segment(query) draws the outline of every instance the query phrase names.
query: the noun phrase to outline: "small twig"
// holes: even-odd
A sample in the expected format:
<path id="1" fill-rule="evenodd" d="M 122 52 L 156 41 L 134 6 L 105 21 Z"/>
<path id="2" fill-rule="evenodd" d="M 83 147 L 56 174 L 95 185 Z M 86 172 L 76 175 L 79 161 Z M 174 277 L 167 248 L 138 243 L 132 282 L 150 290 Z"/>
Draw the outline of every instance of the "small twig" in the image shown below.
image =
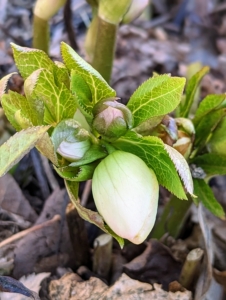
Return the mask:
<path id="1" fill-rule="evenodd" d="M 54 191 L 55 189 L 60 188 L 60 187 L 55 177 L 51 168 L 48 160 L 45 156 L 41 155 L 40 155 L 44 171 L 45 171 L 46 176 L 48 180 L 52 190 Z"/>
<path id="2" fill-rule="evenodd" d="M 26 236 L 26 235 L 30 233 L 41 229 L 42 228 L 50 226 L 51 224 L 61 220 L 61 216 L 59 215 L 55 215 L 52 219 L 45 222 L 41 224 L 36 225 L 28 229 L 22 231 L 6 239 L 0 243 L 0 248 L 1 248 L 7 245 L 17 241 L 22 238 Z"/>
<path id="3" fill-rule="evenodd" d="M 65 5 L 64 8 L 64 20 L 65 26 L 68 36 L 69 41 L 72 48 L 77 51 L 79 48 L 75 38 L 75 31 L 74 33 L 72 22 L 73 16 L 71 8 L 71 0 L 67 0 Z"/>
<path id="4" fill-rule="evenodd" d="M 90 180 L 86 181 L 85 185 L 81 198 L 81 205 L 85 207 L 89 197 L 91 191 L 92 181 L 93 180 Z"/>

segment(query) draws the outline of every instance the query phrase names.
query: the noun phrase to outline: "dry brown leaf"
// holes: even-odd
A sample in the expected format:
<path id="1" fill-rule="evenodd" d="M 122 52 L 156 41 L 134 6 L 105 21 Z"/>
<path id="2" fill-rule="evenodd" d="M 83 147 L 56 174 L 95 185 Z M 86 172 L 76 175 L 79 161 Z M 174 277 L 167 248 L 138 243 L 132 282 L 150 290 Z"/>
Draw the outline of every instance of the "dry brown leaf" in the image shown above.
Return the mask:
<path id="1" fill-rule="evenodd" d="M 129 275 L 132 278 L 137 279 L 143 282 L 153 283 L 157 282 L 162 284 L 164 289 L 168 289 L 168 284 L 173 281 L 179 279 L 180 271 L 181 273 L 182 264 L 174 258 L 169 248 L 165 246 L 156 240 L 151 240 L 147 243 L 147 247 L 142 254 L 138 256 L 130 262 L 126 264 L 124 269 L 125 273 Z"/>
<path id="2" fill-rule="evenodd" d="M 2 208 L 13 213 L 23 216 L 26 220 L 33 222 L 37 219 L 37 215 L 33 209 L 30 205 L 28 201 L 24 196 L 19 186 L 12 176 L 10 174 L 6 174 L 6 175 L 0 178 L 0 204 L 1 208 Z"/>

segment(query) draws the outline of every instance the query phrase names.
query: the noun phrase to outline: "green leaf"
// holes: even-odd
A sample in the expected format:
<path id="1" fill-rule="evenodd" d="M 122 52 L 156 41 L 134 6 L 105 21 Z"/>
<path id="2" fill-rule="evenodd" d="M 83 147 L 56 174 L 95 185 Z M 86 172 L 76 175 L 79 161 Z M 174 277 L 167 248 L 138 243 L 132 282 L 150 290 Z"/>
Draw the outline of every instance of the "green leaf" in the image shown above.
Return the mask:
<path id="1" fill-rule="evenodd" d="M 57 86 L 60 86 L 62 82 L 63 83 L 64 83 L 68 90 L 69 89 L 70 91 L 70 78 L 69 73 L 65 65 L 61 62 L 55 61 L 54 64 L 53 72 Z"/>
<path id="2" fill-rule="evenodd" d="M 194 187 L 193 186 L 193 182 L 191 174 L 190 169 L 187 162 L 183 156 L 176 150 L 172 147 L 170 147 L 170 146 L 166 144 L 164 145 L 166 150 L 174 164 L 178 173 L 180 176 L 181 180 L 182 180 L 187 191 L 191 196 L 195 196 L 193 194 Z"/>
<path id="3" fill-rule="evenodd" d="M 224 210 L 223 209 L 219 202 L 216 199 L 211 189 L 206 183 L 203 179 L 194 179 L 194 191 L 198 198 L 198 201 L 202 203 L 207 209 L 215 215 L 220 218 L 224 218 L 225 216 Z"/>
<path id="4" fill-rule="evenodd" d="M 103 148 L 102 148 L 98 145 L 92 145 L 88 151 L 87 149 L 87 151 L 83 157 L 78 161 L 73 162 L 69 165 L 74 167 L 78 166 L 82 166 L 82 165 L 90 163 L 102 158 L 106 157 L 107 155 Z"/>
<path id="5" fill-rule="evenodd" d="M 141 136 L 151 135 L 152 132 L 155 127 L 160 124 L 164 116 L 156 116 L 158 117 L 153 117 L 145 121 L 139 125 L 135 128 L 133 130 L 139 134 L 143 135 Z"/>
<path id="6" fill-rule="evenodd" d="M 92 99 L 92 95 L 90 89 L 88 85 L 81 75 L 76 73 L 76 71 L 72 70 L 71 75 L 71 89 L 72 93 L 76 96 L 76 100 L 78 107 L 89 123 L 91 123 L 93 116 L 92 110 L 94 105 L 91 101 Z"/>
<path id="7" fill-rule="evenodd" d="M 42 138 L 45 133 L 50 127 L 51 126 L 37 126 L 39 127 L 34 127 L 28 128 L 17 133 L 13 136 L 5 143 L 1 146 L 0 147 L 0 176 L 2 176 L 13 166 L 18 162 L 34 147 L 38 140 Z"/>
<path id="8" fill-rule="evenodd" d="M 179 177 L 174 165 L 167 152 L 165 148 L 164 144 L 159 138 L 151 136 L 147 137 L 138 137 L 135 132 L 128 132 L 126 135 L 120 138 L 115 142 L 114 142 L 113 146 L 120 150 L 124 151 L 129 152 L 136 155 L 142 159 L 147 165 L 149 167 L 153 169 L 157 177 L 159 183 L 163 186 L 167 188 L 171 193 L 175 194 L 178 198 L 183 199 L 187 199 L 186 195 Z"/>
<path id="9" fill-rule="evenodd" d="M 219 123 L 213 132 L 213 133 L 208 143 L 208 148 L 210 152 L 216 153 L 221 156 L 226 156 L 226 118 L 224 117 Z"/>
<path id="10" fill-rule="evenodd" d="M 16 72 L 12 72 L 14 73 L 11 73 L 3 77 L 0 81 L 0 101 L 1 103 L 1 98 L 4 94 L 9 80 L 15 73 L 16 75 Z"/>
<path id="11" fill-rule="evenodd" d="M 206 143 L 210 135 L 214 130 L 225 115 L 226 113 L 224 109 L 219 109 L 221 110 L 212 111 L 203 117 L 196 128 L 196 136 L 195 143 L 194 143 L 196 147 L 203 147 Z"/>
<path id="12" fill-rule="evenodd" d="M 32 102 L 22 95 L 12 91 L 9 91 L 9 93 L 2 96 L 2 105 L 6 115 L 8 119 L 13 126 L 17 131 L 21 130 L 23 128 L 27 128 L 32 126 L 33 125 L 35 126 L 42 125 L 42 119 L 38 112 L 38 107 L 36 107 L 35 102 Z"/>
<path id="13" fill-rule="evenodd" d="M 198 122 L 206 115 L 210 112 L 215 109 L 225 100 L 226 96 L 223 94 L 214 94 L 212 95 L 207 95 L 201 102 L 197 110 L 196 111 L 193 121 L 194 125 L 197 126 Z"/>
<path id="14" fill-rule="evenodd" d="M 23 78 L 25 79 L 32 73 L 38 69 L 39 69 L 43 68 L 48 70 L 51 71 L 53 70 L 54 64 L 52 61 L 44 51 L 36 49 L 32 49 L 24 47 L 21 47 L 13 43 L 11 43 L 12 48 L 15 62 Z"/>
<path id="15" fill-rule="evenodd" d="M 195 157 L 192 161 L 192 164 L 195 164 L 197 167 L 201 167 L 204 171 L 208 177 L 210 177 L 220 175 L 226 175 L 226 156 L 224 157 L 223 157 L 218 154 L 212 153 L 209 153 Z"/>
<path id="16" fill-rule="evenodd" d="M 85 165 L 78 167 L 65 166 L 65 167 L 58 168 L 54 166 L 54 168 L 59 175 L 60 176 L 65 179 L 71 181 L 75 181 L 79 182 L 84 181 L 91 179 L 92 179 L 94 171 L 97 165 L 96 161 L 95 163 L 93 163 Z"/>
<path id="17" fill-rule="evenodd" d="M 186 89 L 186 97 L 185 102 L 181 106 L 180 113 L 180 117 L 188 117 L 191 107 L 193 103 L 197 88 L 198 88 L 199 84 L 203 77 L 203 76 L 209 72 L 209 67 L 206 66 L 201 69 L 201 70 L 191 77 L 191 78 L 188 82 Z"/>
<path id="18" fill-rule="evenodd" d="M 46 123 L 56 126 L 61 120 L 65 119 L 72 118 L 77 108 L 76 102 L 70 92 L 62 82 L 59 86 L 55 85 L 54 79 L 52 74 L 48 70 L 42 69 L 42 70 L 35 71 L 39 73 L 34 90 L 34 92 L 39 99 L 44 102 L 45 108 L 44 119 Z"/>
<path id="19" fill-rule="evenodd" d="M 180 102 L 185 83 L 185 78 L 171 77 L 169 75 L 165 74 L 166 75 L 156 76 L 149 79 L 140 86 L 138 88 L 133 94 L 130 99 L 127 105 L 131 111 L 134 117 L 134 127 L 138 126 L 138 125 L 152 117 L 160 116 L 168 113 L 173 111 L 177 107 Z"/>
<path id="20" fill-rule="evenodd" d="M 56 153 L 54 149 L 54 147 L 51 139 L 50 138 L 48 133 L 46 132 L 41 139 L 37 141 L 36 146 L 36 147 L 38 150 L 40 152 L 46 157 L 56 166 L 58 166 L 58 161 Z"/>
<path id="21" fill-rule="evenodd" d="M 121 248 L 123 248 L 124 244 L 124 239 L 118 236 L 110 230 L 109 231 L 107 227 L 105 224 L 103 218 L 98 214 L 100 213 L 95 212 L 84 207 L 80 204 L 80 200 L 78 198 L 78 193 L 79 183 L 71 181 L 65 180 L 65 183 L 70 199 L 74 205 L 78 212 L 81 217 L 85 220 L 95 225 L 105 232 L 106 233 L 111 234 L 118 242 Z"/>
<path id="22" fill-rule="evenodd" d="M 90 99 L 93 103 L 94 104 L 101 100 L 107 98 L 116 96 L 116 92 L 112 89 L 98 72 L 90 65 L 81 58 L 70 46 L 65 43 L 61 42 L 61 50 L 63 59 L 66 66 L 69 70 L 74 70 L 78 73 L 77 74 L 81 75 L 89 87 L 92 95 L 92 99 Z"/>

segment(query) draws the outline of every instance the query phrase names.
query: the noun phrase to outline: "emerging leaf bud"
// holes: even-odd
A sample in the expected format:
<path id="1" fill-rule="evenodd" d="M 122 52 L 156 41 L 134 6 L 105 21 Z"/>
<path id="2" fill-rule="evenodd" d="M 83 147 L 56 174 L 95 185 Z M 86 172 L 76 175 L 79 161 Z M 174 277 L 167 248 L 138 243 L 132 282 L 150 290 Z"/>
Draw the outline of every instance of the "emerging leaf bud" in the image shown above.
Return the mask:
<path id="1" fill-rule="evenodd" d="M 126 106 L 122 104 L 117 102 L 117 98 L 108 98 L 110 99 L 105 99 L 98 102 L 94 107 L 93 112 L 94 116 L 93 125 L 94 129 L 101 135 L 102 135 L 104 139 L 109 141 L 113 141 L 125 134 L 127 130 L 132 128 L 133 124 L 133 117 L 131 112 Z"/>
<path id="2" fill-rule="evenodd" d="M 115 233 L 121 237 L 129 240 L 135 244 L 140 244 L 145 240 L 152 229 L 155 222 L 158 204 L 159 190 L 159 184 L 153 170 L 149 169 L 142 159 L 133 154 L 116 150 L 100 162 L 94 172 L 92 187 L 93 195 L 97 209 L 107 224 Z"/>
<path id="3" fill-rule="evenodd" d="M 88 140 L 79 141 L 79 140 L 71 142 L 66 141 L 62 141 L 57 150 L 58 153 L 63 157 L 69 161 L 74 162 L 72 161 L 76 161 L 82 158 L 91 145 L 90 141 L 87 139 Z"/>

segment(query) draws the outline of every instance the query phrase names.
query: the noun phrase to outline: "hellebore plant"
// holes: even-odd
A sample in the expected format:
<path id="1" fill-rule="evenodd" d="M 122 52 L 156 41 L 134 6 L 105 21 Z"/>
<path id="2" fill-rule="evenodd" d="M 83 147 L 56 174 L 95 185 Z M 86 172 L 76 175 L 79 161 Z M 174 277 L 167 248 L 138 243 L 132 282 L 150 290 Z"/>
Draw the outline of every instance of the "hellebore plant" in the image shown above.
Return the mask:
<path id="1" fill-rule="evenodd" d="M 56 171 L 64 180 L 70 198 L 82 218 L 94 224 L 117 239 L 122 247 L 125 239 L 137 244 L 142 243 L 152 230 L 156 219 L 159 185 L 163 186 L 170 191 L 176 204 L 175 209 L 182 203 L 190 203 L 192 198 L 198 206 L 200 201 L 212 212 L 220 217 L 224 216 L 223 209 L 214 197 L 207 183 L 209 178 L 217 174 L 226 174 L 226 160 L 225 153 L 211 146 L 211 141 L 225 144 L 226 138 L 220 134 L 225 119 L 225 95 L 209 95 L 200 104 L 192 120 L 188 118 L 198 84 L 209 68 L 203 68 L 187 82 L 186 93 L 182 98 L 186 78 L 172 77 L 168 74 L 154 76 L 143 83 L 131 96 L 127 105 L 121 104 L 114 91 L 97 71 L 86 62 L 67 44 L 61 43 L 62 63 L 53 61 L 41 50 L 25 48 L 12 44 L 15 62 L 24 80 L 24 96 L 12 91 L 5 92 L 8 81 L 13 74 L 9 74 L 0 81 L 0 100 L 6 116 L 12 125 L 18 132 L 0 147 L 0 177 L 10 170 L 34 146 L 51 161 Z M 92 188 L 94 200 L 98 212 L 91 211 L 80 204 L 78 197 L 79 182 L 93 178 Z M 167 217 L 163 213 L 163 218 L 153 231 L 157 237 L 163 234 L 162 229 Z M 169 116 L 176 109 L 176 118 Z M 192 175 L 188 164 L 192 166 Z M 173 224 L 181 220 L 175 219 Z"/>

